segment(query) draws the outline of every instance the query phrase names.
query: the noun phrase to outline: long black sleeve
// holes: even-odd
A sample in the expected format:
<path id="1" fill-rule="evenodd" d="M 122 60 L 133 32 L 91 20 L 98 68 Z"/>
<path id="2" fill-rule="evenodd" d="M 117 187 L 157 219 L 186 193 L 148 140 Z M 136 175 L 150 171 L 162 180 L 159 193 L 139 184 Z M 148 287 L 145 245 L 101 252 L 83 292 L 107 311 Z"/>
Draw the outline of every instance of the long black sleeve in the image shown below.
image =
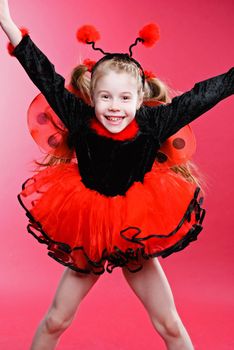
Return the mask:
<path id="1" fill-rule="evenodd" d="M 209 79 L 196 83 L 192 89 L 179 96 L 174 97 L 170 103 L 165 105 L 161 105 L 157 107 L 143 107 L 143 113 L 153 131 L 155 137 L 162 143 L 169 137 L 177 132 L 181 128 L 195 119 L 216 105 L 220 101 L 234 93 L 234 68 L 232 68 L 225 73 Z"/>
<path id="2" fill-rule="evenodd" d="M 49 104 L 68 129 L 75 129 L 79 124 L 79 119 L 86 114 L 89 107 L 80 99 L 65 88 L 65 79 L 55 71 L 54 66 L 36 45 L 34 44 L 29 35 L 25 35 L 15 48 L 13 52 L 14 55 L 19 61 L 34 84 L 35 84 L 45 97 Z"/>

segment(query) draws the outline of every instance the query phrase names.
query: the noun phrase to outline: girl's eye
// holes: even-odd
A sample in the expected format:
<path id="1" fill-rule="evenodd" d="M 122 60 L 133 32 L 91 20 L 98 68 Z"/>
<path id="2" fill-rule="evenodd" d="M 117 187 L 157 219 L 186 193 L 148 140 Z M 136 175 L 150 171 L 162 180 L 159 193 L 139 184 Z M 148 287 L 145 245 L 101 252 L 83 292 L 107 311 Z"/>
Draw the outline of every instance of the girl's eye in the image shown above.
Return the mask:
<path id="1" fill-rule="evenodd" d="M 110 98 L 109 97 L 108 95 L 101 95 L 101 98 L 106 99 Z"/>
<path id="2" fill-rule="evenodd" d="M 123 100 L 129 100 L 131 98 L 128 96 L 123 96 Z"/>

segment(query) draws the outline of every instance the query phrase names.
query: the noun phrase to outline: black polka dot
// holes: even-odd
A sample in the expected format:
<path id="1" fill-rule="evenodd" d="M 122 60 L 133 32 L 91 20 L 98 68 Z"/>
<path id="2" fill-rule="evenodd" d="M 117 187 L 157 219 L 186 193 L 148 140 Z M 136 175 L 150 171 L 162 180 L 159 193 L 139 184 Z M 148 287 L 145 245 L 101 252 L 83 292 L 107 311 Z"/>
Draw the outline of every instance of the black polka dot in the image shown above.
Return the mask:
<path id="1" fill-rule="evenodd" d="M 173 140 L 173 144 L 174 148 L 179 149 L 183 149 L 185 146 L 185 140 L 181 138 L 176 138 Z"/>
<path id="2" fill-rule="evenodd" d="M 46 113 L 39 113 L 36 118 L 36 119 L 39 125 L 40 124 L 44 124 L 48 123 L 48 117 Z"/>
<path id="3" fill-rule="evenodd" d="M 163 163 L 167 161 L 168 157 L 164 153 L 159 151 L 159 153 L 158 151 L 156 155 L 156 159 L 159 163 Z"/>
<path id="4" fill-rule="evenodd" d="M 200 205 L 202 205 L 204 200 L 204 198 L 202 197 L 198 199 L 200 200 L 198 201 Z"/>
<path id="5" fill-rule="evenodd" d="M 48 142 L 48 145 L 52 148 L 56 148 L 58 147 L 60 143 L 58 139 L 55 135 L 51 135 L 48 139 L 47 144 Z"/>

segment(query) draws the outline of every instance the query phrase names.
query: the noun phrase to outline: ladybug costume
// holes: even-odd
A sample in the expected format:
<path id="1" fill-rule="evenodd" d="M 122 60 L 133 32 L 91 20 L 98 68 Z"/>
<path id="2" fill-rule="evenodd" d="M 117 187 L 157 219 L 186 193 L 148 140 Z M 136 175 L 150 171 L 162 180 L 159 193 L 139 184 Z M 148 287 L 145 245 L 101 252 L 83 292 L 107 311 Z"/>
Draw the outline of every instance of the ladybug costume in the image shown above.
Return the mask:
<path id="1" fill-rule="evenodd" d="M 172 171 L 169 166 L 163 166 L 163 159 L 160 155 L 168 156 L 162 150 L 169 138 L 174 137 L 174 149 L 183 149 L 186 138 L 173 136 L 181 129 L 214 106 L 223 99 L 234 93 L 234 68 L 223 74 L 198 83 L 189 91 L 172 99 L 172 103 L 155 106 L 142 105 L 136 113 L 135 119 L 124 130 L 117 134 L 110 134 L 95 118 L 94 108 L 88 105 L 65 87 L 63 77 L 56 72 L 53 65 L 26 34 L 14 49 L 13 54 L 19 61 L 33 82 L 39 89 L 61 122 L 61 135 L 65 133 L 66 143 L 69 149 L 75 151 L 75 161 L 67 164 L 54 165 L 38 172 L 24 183 L 18 198 L 29 219 L 27 230 L 41 243 L 46 244 L 51 257 L 66 266 L 79 272 L 101 274 L 106 271 L 110 273 L 116 267 L 127 267 L 130 272 L 137 272 L 143 267 L 142 260 L 160 256 L 164 258 L 183 249 L 196 239 L 201 230 L 205 211 L 202 207 L 203 198 L 199 187 Z M 39 113 L 37 120 L 40 125 L 51 123 L 43 114 Z M 51 149 L 55 149 L 58 144 L 51 141 L 46 145 Z"/>

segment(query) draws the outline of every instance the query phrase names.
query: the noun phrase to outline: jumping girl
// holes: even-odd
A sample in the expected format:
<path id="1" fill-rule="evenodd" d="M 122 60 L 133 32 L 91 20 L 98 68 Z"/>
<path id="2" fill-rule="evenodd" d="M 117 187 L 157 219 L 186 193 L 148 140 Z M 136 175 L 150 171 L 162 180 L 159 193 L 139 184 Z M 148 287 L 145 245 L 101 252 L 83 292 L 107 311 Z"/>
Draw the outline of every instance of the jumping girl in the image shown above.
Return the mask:
<path id="1" fill-rule="evenodd" d="M 168 350 L 191 350 L 194 346 L 177 312 L 169 284 L 157 257 L 166 257 L 185 248 L 191 242 L 195 240 L 202 229 L 202 223 L 205 211 L 202 207 L 202 194 L 197 182 L 168 166 L 163 166 L 167 154 L 160 151 L 167 140 L 191 122 L 234 92 L 234 68 L 220 75 L 196 84 L 191 90 L 179 96 L 174 97 L 170 103 L 161 103 L 155 106 L 145 105 L 144 100 L 149 90 L 143 68 L 132 56 L 132 44 L 128 54 L 101 52 L 105 55 L 91 68 L 91 78 L 86 97 L 90 97 L 90 105 L 80 89 L 82 97 L 68 90 L 64 84 L 64 78 L 56 72 L 53 65 L 34 43 L 28 33 L 19 29 L 12 20 L 7 0 L 0 0 L 0 24 L 10 41 L 9 50 L 19 61 L 33 82 L 41 92 L 68 132 L 66 143 L 69 150 L 75 150 L 75 161 L 63 162 L 46 166 L 25 182 L 18 198 L 29 219 L 28 230 L 41 243 L 46 245 L 50 256 L 67 267 L 62 277 L 51 307 L 40 324 L 32 341 L 31 350 L 54 349 L 61 335 L 70 324 L 80 303 L 104 271 L 111 273 L 114 268 L 121 267 L 126 280 L 144 305 L 155 328 L 165 342 Z M 84 27 L 78 32 L 78 39 L 95 47 L 97 34 L 94 29 L 90 37 L 90 28 Z M 151 39 L 147 26 L 140 34 L 138 41 L 149 47 Z M 36 115 L 38 124 L 46 124 L 49 119 L 45 112 Z M 185 146 L 184 138 L 178 138 L 174 145 L 179 150 Z M 157 27 L 151 25 L 149 29 L 155 33 Z"/>

